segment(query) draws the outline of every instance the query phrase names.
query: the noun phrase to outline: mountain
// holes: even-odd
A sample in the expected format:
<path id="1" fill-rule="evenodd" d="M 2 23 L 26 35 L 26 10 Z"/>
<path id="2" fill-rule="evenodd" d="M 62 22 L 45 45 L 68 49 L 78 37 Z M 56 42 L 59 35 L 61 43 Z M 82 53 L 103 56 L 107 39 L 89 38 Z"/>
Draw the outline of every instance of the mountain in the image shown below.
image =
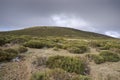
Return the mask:
<path id="1" fill-rule="evenodd" d="M 48 26 L 36 26 L 38 27 L 33 27 L 19 30 L 9 31 L 0 32 L 0 34 L 5 35 L 28 35 L 33 36 L 48 37 L 62 37 L 77 38 L 94 38 L 98 39 L 103 38 L 101 39 L 108 38 L 112 38 L 112 37 L 101 34 L 99 34 L 97 33 L 84 31 L 71 28 L 61 27 L 56 27 L 52 26 L 54 27 Z"/>

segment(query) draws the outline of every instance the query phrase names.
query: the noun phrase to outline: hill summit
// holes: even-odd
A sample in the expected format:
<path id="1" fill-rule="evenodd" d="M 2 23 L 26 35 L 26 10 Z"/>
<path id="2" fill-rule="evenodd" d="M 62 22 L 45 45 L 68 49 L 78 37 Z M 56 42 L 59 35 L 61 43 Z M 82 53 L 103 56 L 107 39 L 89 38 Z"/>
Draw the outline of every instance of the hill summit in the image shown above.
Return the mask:
<path id="1" fill-rule="evenodd" d="M 6 35 L 4 34 L 9 35 L 7 34 L 12 35 L 28 35 L 33 36 L 48 37 L 61 37 L 76 38 L 99 38 L 97 39 L 104 38 L 112 38 L 110 37 L 105 35 L 92 32 L 89 32 L 75 29 L 71 28 L 61 27 L 47 26 L 37 26 L 35 27 L 27 28 L 19 30 L 10 31 L 0 32 L 0 34 L 2 34 Z"/>

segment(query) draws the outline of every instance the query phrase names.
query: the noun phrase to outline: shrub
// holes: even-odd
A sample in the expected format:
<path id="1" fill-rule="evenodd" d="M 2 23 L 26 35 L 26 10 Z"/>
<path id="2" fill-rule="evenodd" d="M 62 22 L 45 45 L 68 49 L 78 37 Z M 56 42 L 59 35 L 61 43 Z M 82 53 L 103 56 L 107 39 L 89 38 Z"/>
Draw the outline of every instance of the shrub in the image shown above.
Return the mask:
<path id="1" fill-rule="evenodd" d="M 31 80 L 49 80 L 49 77 L 47 73 L 43 72 L 38 72 L 33 75 L 32 76 Z"/>
<path id="2" fill-rule="evenodd" d="M 42 57 L 44 56 L 41 57 L 37 57 L 36 59 L 33 63 L 37 65 L 37 66 L 41 66 L 46 65 L 47 57 Z"/>
<path id="3" fill-rule="evenodd" d="M 18 54 L 18 51 L 14 49 L 10 48 L 8 49 L 3 50 L 8 53 L 11 53 Z"/>
<path id="4" fill-rule="evenodd" d="M 8 53 L 6 53 L 2 50 L 0 50 L 0 62 L 5 60 L 7 56 L 6 54 Z"/>
<path id="5" fill-rule="evenodd" d="M 69 48 L 68 47 L 68 51 L 72 53 L 75 53 L 80 54 L 88 51 L 88 48 L 85 46 L 74 46 Z"/>
<path id="6" fill-rule="evenodd" d="M 46 48 L 54 47 L 54 44 L 52 42 L 46 41 L 33 40 L 32 40 L 28 42 L 27 41 L 24 45 L 27 47 L 34 48 L 39 48 L 48 47 Z"/>
<path id="7" fill-rule="evenodd" d="M 22 46 L 21 45 L 18 49 L 19 53 L 23 53 L 28 51 L 28 49 L 26 47 Z"/>
<path id="8" fill-rule="evenodd" d="M 112 62 L 116 62 L 120 60 L 120 58 L 118 54 L 108 51 L 103 51 L 100 53 L 100 57 L 101 56 L 107 61 Z"/>
<path id="9" fill-rule="evenodd" d="M 55 47 L 54 46 L 53 50 L 58 51 L 59 51 L 59 48 Z"/>
<path id="10" fill-rule="evenodd" d="M 52 79 L 55 80 L 70 80 L 70 77 L 68 73 L 62 69 L 58 68 L 54 68 L 56 69 L 51 70 L 50 74 L 49 74 Z"/>
<path id="11" fill-rule="evenodd" d="M 101 46 L 99 42 L 97 41 L 92 41 L 88 43 L 90 44 L 89 45 L 92 47 L 100 47 Z"/>
<path id="12" fill-rule="evenodd" d="M 55 47 L 60 49 L 64 49 L 64 45 L 61 43 L 62 44 L 58 43 L 60 44 L 57 43 L 55 46 Z"/>
<path id="13" fill-rule="evenodd" d="M 79 75 L 75 74 L 71 74 L 67 72 L 62 69 L 58 68 L 56 68 L 54 69 L 48 70 L 44 72 L 38 72 L 34 74 L 33 75 L 31 79 L 32 80 L 91 80 L 91 78 L 87 76 Z"/>
<path id="14" fill-rule="evenodd" d="M 52 56 L 54 57 L 49 57 L 47 61 L 47 65 L 46 63 L 47 67 L 52 68 L 61 68 L 65 70 L 66 71 L 70 72 L 74 72 L 78 74 L 84 74 L 85 70 L 85 65 L 80 59 L 76 58 L 61 56 Z"/>
<path id="15" fill-rule="evenodd" d="M 17 55 L 18 57 L 18 52 L 16 50 L 12 49 L 8 49 L 4 50 L 0 50 L 0 61 L 8 61 L 16 57 Z"/>
<path id="16" fill-rule="evenodd" d="M 6 38 L 4 37 L 0 37 L 0 46 L 4 45 L 6 42 Z"/>
<path id="17" fill-rule="evenodd" d="M 94 57 L 93 58 L 95 63 L 98 64 L 104 63 L 105 61 L 103 57 L 99 55 L 94 55 Z"/>
<path id="18" fill-rule="evenodd" d="M 93 61 L 97 64 L 100 64 L 105 62 L 105 60 L 102 56 L 93 54 L 86 54 L 87 59 L 90 61 L 95 60 Z"/>
<path id="19" fill-rule="evenodd" d="M 12 44 L 17 44 L 15 43 L 19 44 L 24 43 L 32 39 L 30 38 L 32 37 L 28 36 L 22 35 L 24 36 L 13 36 L 10 40 L 9 38 L 9 42 L 14 43 Z"/>
<path id="20" fill-rule="evenodd" d="M 91 78 L 87 76 L 79 75 L 75 76 L 72 76 L 74 77 L 70 80 L 91 80 Z"/>

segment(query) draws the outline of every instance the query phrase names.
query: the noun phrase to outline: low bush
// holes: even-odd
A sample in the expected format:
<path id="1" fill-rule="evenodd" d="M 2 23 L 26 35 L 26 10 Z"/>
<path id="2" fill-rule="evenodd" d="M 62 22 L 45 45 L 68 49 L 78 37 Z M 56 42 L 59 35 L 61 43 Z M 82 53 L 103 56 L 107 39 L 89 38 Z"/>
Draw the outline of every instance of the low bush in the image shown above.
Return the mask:
<path id="1" fill-rule="evenodd" d="M 91 54 L 86 54 L 87 59 L 90 61 L 95 60 L 93 61 L 97 64 L 100 64 L 106 62 L 106 61 L 111 62 L 115 62 L 120 61 L 120 55 L 116 53 L 114 53 L 110 51 L 101 51 L 99 55 Z"/>
<path id="2" fill-rule="evenodd" d="M 7 49 L 5 50 L 0 50 L 0 62 L 3 61 L 8 61 L 18 56 L 18 52 L 16 50 L 12 49 Z"/>
<path id="3" fill-rule="evenodd" d="M 62 56 L 51 56 L 53 57 L 49 57 L 46 64 L 48 66 L 46 67 L 53 68 L 60 68 L 65 70 L 66 71 L 70 72 L 74 72 L 78 74 L 84 74 L 85 70 L 85 63 L 81 60 L 79 58 L 75 58 Z"/>
<path id="4" fill-rule="evenodd" d="M 9 40 L 10 43 L 17 44 L 22 44 L 32 39 L 32 37 L 23 35 L 21 36 L 14 36 L 10 39 Z"/>
<path id="5" fill-rule="evenodd" d="M 70 76 L 69 76 L 68 72 L 64 71 L 65 70 L 58 68 L 54 68 L 56 69 L 51 70 L 49 76 L 50 74 L 50 77 L 54 80 L 70 80 Z"/>
<path id="6" fill-rule="evenodd" d="M 28 51 L 28 49 L 26 47 L 22 46 L 21 45 L 18 49 L 19 53 L 23 53 Z"/>
<path id="7" fill-rule="evenodd" d="M 54 47 L 53 50 L 58 51 L 59 51 L 59 48 L 58 47 Z"/>
<path id="8" fill-rule="evenodd" d="M 44 72 L 38 72 L 33 75 L 32 76 L 31 80 L 50 80 L 48 74 Z"/>
<path id="9" fill-rule="evenodd" d="M 0 35 L 0 46 L 4 45 L 6 42 L 6 38 L 5 37 L 1 37 Z"/>
<path id="10" fill-rule="evenodd" d="M 91 47 L 101 47 L 101 46 L 100 42 L 96 41 L 90 41 L 89 44 Z"/>
<path id="11" fill-rule="evenodd" d="M 119 55 L 110 51 L 103 51 L 100 53 L 100 57 L 101 55 L 105 60 L 106 61 L 112 62 L 116 62 L 120 60 L 120 59 Z"/>
<path id="12" fill-rule="evenodd" d="M 91 78 L 87 76 L 79 75 L 75 76 L 72 76 L 74 77 L 70 80 L 91 80 Z"/>
<path id="13" fill-rule="evenodd" d="M 90 61 L 94 60 L 95 63 L 98 64 L 104 63 L 105 61 L 103 57 L 99 55 L 91 54 L 86 54 L 87 59 Z"/>
<path id="14" fill-rule="evenodd" d="M 36 40 L 32 40 L 30 41 L 25 43 L 24 46 L 32 48 L 39 48 L 48 47 L 46 48 L 54 47 L 54 43 L 53 43 L 49 41 L 44 41 Z"/>
<path id="15" fill-rule="evenodd" d="M 3 50 L 8 53 L 11 53 L 18 54 L 18 51 L 14 49 L 10 48 Z"/>
<path id="16" fill-rule="evenodd" d="M 68 47 L 68 51 L 72 53 L 75 53 L 80 54 L 88 51 L 88 48 L 85 46 L 74 46 L 69 48 Z"/>
<path id="17" fill-rule="evenodd" d="M 38 66 L 42 66 L 46 65 L 47 59 L 47 57 L 42 57 L 44 56 L 41 57 L 37 57 L 35 61 L 32 63 L 35 64 Z"/>
<path id="18" fill-rule="evenodd" d="M 93 58 L 93 59 L 96 64 L 100 64 L 105 62 L 105 60 L 102 56 L 98 55 L 94 55 Z"/>
<path id="19" fill-rule="evenodd" d="M 44 72 L 38 72 L 34 74 L 33 75 L 31 79 L 32 80 L 91 80 L 91 78 L 87 76 L 80 75 L 76 74 L 72 74 L 67 72 L 62 69 L 58 68 L 54 68 L 56 69 L 47 70 Z"/>

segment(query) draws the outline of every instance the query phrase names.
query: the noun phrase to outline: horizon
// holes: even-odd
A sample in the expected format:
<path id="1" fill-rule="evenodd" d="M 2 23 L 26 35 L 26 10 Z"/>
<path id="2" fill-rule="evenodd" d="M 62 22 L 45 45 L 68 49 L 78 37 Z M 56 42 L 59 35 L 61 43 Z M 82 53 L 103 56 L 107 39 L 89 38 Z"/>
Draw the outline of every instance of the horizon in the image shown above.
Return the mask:
<path id="1" fill-rule="evenodd" d="M 26 29 L 39 27 L 55 27 L 62 28 L 66 28 L 70 29 L 68 28 L 78 30 L 82 31 L 95 33 L 98 34 L 105 35 L 111 37 L 120 39 L 117 37 L 115 37 L 104 34 L 95 32 L 83 30 L 78 29 L 70 27 L 58 26 L 31 26 L 33 27 L 28 27 L 16 29 L 4 30 L 0 31 L 1 32 L 13 31 Z"/>

